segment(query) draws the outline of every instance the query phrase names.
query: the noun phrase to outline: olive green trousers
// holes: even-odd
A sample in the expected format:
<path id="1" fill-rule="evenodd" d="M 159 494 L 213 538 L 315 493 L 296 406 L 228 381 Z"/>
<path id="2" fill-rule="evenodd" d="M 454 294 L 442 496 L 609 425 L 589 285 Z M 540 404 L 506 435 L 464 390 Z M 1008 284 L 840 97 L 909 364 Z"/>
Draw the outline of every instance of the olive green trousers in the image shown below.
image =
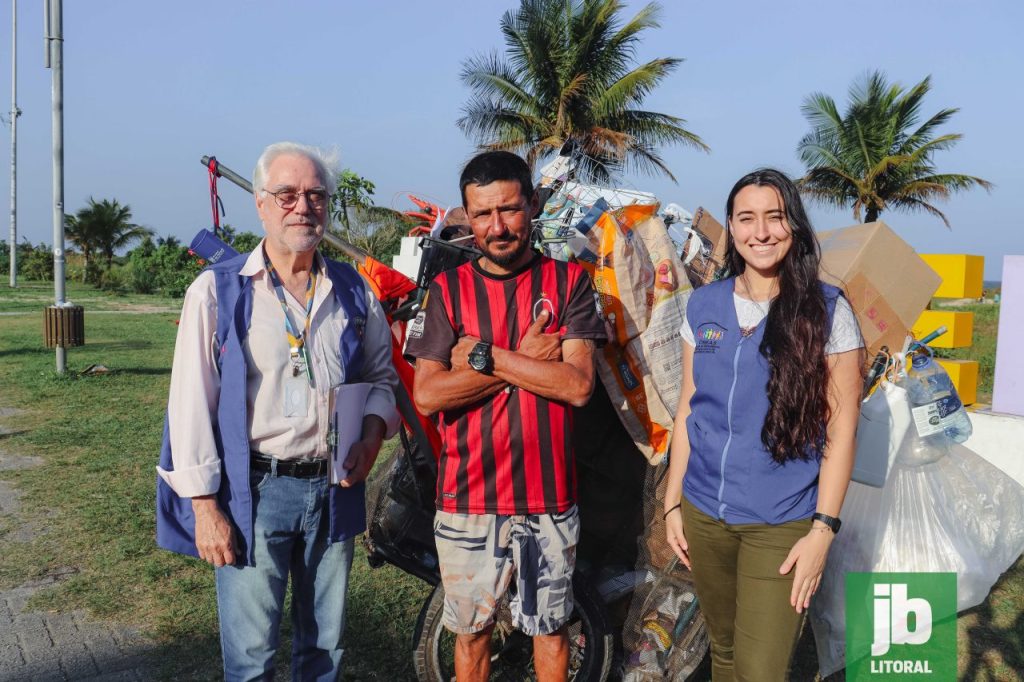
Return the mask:
<path id="1" fill-rule="evenodd" d="M 713 682 L 772 682 L 788 680 L 787 672 L 803 619 L 789 603 L 794 571 L 780 576 L 779 570 L 793 545 L 810 530 L 812 520 L 806 519 L 777 525 L 759 524 L 729 524 L 706 515 L 684 499 L 683 504 L 684 533 L 688 544 L 696 593 L 711 636 Z"/>

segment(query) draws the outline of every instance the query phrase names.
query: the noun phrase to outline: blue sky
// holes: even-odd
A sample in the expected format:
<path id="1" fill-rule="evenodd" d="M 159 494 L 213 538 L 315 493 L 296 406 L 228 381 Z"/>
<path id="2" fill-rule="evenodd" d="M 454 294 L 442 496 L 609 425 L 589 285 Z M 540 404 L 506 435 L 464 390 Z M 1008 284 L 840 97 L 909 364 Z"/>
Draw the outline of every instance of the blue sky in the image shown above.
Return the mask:
<path id="1" fill-rule="evenodd" d="M 184 240 L 211 222 L 206 176 L 198 158 L 208 153 L 247 176 L 263 145 L 285 138 L 339 149 L 343 164 L 377 183 L 377 203 L 406 210 L 405 191 L 449 205 L 458 202 L 457 174 L 474 147 L 454 124 L 469 93 L 458 77 L 464 58 L 502 48 L 497 21 L 514 2 L 237 2 L 105 0 L 64 3 L 66 210 L 74 213 L 90 196 L 130 203 L 136 222 Z M 883 69 L 891 79 L 908 86 L 931 74 L 934 83 L 923 112 L 954 106 L 962 109 L 943 130 L 965 134 L 957 148 L 936 158 L 942 171 L 975 174 L 996 183 L 995 191 L 962 194 L 940 206 L 954 226 L 950 232 L 937 219 L 921 214 L 887 214 L 882 217 L 920 252 L 971 253 L 986 256 L 986 279 L 1000 279 L 1003 254 L 1024 254 L 1020 198 L 1024 184 L 1024 137 L 1015 134 L 1024 106 L 1024 47 L 1017 33 L 1024 24 L 1024 3 L 1009 0 L 968 3 L 945 0 L 864 1 L 859 3 L 664 2 L 661 28 L 647 33 L 637 59 L 672 56 L 687 60 L 646 103 L 649 109 L 683 117 L 712 148 L 710 155 L 678 146 L 661 150 L 678 180 L 634 176 L 623 182 L 693 210 L 702 204 L 721 220 L 725 198 L 734 180 L 755 167 L 770 164 L 796 175 L 803 171 L 794 148 L 808 127 L 799 110 L 804 96 L 819 90 L 844 103 L 850 82 L 870 69 Z M 19 0 L 19 238 L 52 243 L 50 171 L 50 73 L 42 65 L 42 1 Z M 240 229 L 260 230 L 249 196 L 223 181 L 226 220 Z M 10 111 L 10 0 L 0 3 L 0 110 Z M 810 212 L 819 231 L 852 224 L 851 214 L 815 208 Z M 9 176 L 5 169 L 0 197 L 0 237 L 9 237 Z M 0 167 L 9 168 L 10 132 L 4 127 L 0 142 Z M 633 13 L 644 3 L 628 1 Z"/>

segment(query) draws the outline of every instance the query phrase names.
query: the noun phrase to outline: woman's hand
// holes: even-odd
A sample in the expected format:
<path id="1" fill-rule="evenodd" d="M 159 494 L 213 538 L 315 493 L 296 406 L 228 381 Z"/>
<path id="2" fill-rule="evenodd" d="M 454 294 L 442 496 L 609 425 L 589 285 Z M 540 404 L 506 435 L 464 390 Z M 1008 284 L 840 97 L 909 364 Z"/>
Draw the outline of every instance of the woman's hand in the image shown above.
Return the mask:
<path id="1" fill-rule="evenodd" d="M 665 518 L 666 524 L 666 534 L 668 543 L 682 563 L 689 569 L 692 569 L 688 551 L 688 544 L 684 534 L 682 515 L 681 509 L 677 508 L 668 512 Z"/>
<path id="2" fill-rule="evenodd" d="M 809 533 L 795 543 L 779 570 L 780 574 L 787 574 L 796 567 L 790 601 L 798 614 L 808 608 L 812 597 L 818 590 L 825 565 L 829 548 L 834 537 L 833 531 L 825 526 L 813 526 Z"/>

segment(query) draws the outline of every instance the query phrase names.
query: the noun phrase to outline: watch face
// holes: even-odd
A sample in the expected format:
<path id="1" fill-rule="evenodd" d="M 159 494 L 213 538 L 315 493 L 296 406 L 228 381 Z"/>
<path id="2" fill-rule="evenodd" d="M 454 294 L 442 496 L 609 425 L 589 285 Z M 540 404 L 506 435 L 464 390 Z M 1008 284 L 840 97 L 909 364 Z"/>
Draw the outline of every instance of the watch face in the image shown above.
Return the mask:
<path id="1" fill-rule="evenodd" d="M 468 363 L 470 367 L 476 371 L 485 373 L 490 371 L 491 367 L 491 360 L 490 345 L 484 342 L 480 342 L 474 346 L 468 357 Z"/>

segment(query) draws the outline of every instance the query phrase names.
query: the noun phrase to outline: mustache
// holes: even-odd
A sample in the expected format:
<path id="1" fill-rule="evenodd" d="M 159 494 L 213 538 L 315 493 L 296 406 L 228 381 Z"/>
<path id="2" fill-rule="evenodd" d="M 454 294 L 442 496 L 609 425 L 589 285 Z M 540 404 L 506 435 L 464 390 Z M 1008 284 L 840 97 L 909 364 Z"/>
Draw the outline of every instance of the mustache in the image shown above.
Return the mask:
<path id="1" fill-rule="evenodd" d="M 485 243 L 489 244 L 497 242 L 502 243 L 510 243 L 518 241 L 518 238 L 513 235 L 508 235 L 494 236 L 490 236 L 485 239 Z"/>

